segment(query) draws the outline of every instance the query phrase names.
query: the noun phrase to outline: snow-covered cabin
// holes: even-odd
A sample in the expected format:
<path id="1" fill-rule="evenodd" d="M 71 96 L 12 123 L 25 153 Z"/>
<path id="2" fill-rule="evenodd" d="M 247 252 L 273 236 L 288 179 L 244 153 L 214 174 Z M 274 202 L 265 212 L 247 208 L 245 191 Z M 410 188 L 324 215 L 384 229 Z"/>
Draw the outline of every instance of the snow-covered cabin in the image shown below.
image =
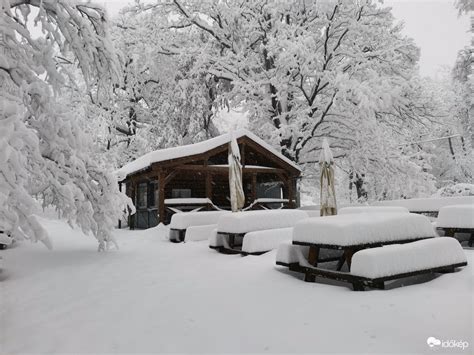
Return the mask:
<path id="1" fill-rule="evenodd" d="M 168 223 L 173 213 L 200 208 L 204 210 L 221 209 L 230 209 L 228 173 L 228 147 L 231 137 L 229 133 L 198 143 L 154 151 L 142 156 L 119 169 L 117 175 L 122 188 L 125 183 L 127 195 L 132 198 L 138 213 L 130 217 L 129 224 L 131 228 L 148 228 L 156 225 L 160 222 Z M 268 208 L 296 208 L 296 182 L 302 171 L 297 165 L 254 134 L 246 130 L 234 131 L 240 150 L 243 169 L 243 186 L 246 198 L 246 207 L 257 208 L 264 206 Z"/>

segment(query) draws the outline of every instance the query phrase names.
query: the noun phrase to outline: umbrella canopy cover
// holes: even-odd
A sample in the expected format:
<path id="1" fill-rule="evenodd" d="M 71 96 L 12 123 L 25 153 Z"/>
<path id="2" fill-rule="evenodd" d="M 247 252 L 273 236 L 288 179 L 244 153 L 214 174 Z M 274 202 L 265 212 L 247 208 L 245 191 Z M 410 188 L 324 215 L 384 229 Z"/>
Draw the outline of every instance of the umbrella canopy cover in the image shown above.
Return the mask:
<path id="1" fill-rule="evenodd" d="M 320 183 L 320 216 L 337 215 L 337 208 L 335 190 L 334 167 L 334 161 L 332 153 L 330 149 L 328 141 L 324 138 L 322 145 L 322 149 L 319 162 L 321 170 Z"/>
<path id="2" fill-rule="evenodd" d="M 236 140 L 232 132 L 231 133 L 232 137 L 229 143 L 229 152 L 228 156 L 229 172 L 229 182 L 231 205 L 232 212 L 240 211 L 243 207 L 245 202 L 245 197 L 243 189 L 241 160 L 239 148 Z"/>

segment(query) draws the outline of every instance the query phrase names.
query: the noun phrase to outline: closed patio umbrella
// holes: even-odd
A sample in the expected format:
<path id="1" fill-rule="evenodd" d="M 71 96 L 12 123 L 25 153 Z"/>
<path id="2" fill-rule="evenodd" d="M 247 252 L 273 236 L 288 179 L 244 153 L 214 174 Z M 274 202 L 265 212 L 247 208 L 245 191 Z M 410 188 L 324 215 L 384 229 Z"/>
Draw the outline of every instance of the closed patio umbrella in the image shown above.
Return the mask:
<path id="1" fill-rule="evenodd" d="M 322 147 L 319 164 L 321 169 L 320 184 L 320 215 L 322 216 L 337 215 L 337 210 L 334 180 L 334 161 L 332 153 L 330 149 L 329 144 L 326 138 L 323 139 Z"/>
<path id="2" fill-rule="evenodd" d="M 231 138 L 229 145 L 228 153 L 229 175 L 229 182 L 231 205 L 232 212 L 240 211 L 243 207 L 245 202 L 245 198 L 243 189 L 241 160 L 239 148 L 238 144 L 232 131 L 230 132 Z"/>

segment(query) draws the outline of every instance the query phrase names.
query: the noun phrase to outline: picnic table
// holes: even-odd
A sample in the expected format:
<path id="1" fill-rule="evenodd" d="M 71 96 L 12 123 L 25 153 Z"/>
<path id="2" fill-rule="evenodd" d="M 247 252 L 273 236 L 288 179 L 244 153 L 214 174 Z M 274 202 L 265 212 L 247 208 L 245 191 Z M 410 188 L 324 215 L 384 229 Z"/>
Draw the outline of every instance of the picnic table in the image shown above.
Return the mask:
<path id="1" fill-rule="evenodd" d="M 294 226 L 292 242 L 288 244 L 282 243 L 278 248 L 276 264 L 287 267 L 292 271 L 302 273 L 306 282 L 314 282 L 317 276 L 351 284 L 354 290 L 361 291 L 367 287 L 384 289 L 387 281 L 424 274 L 450 273 L 467 264 L 466 257 L 459 243 L 452 238 L 437 237 L 434 227 L 426 216 L 408 213 L 358 213 L 352 214 L 307 219 L 299 222 Z M 335 260 L 321 258 L 322 251 L 337 250 L 342 252 L 338 260 L 337 266 L 322 267 L 317 264 Z M 348 271 L 341 271 L 343 264 L 347 264 Z"/>
<path id="2" fill-rule="evenodd" d="M 321 249 L 342 250 L 342 255 L 338 256 L 336 270 L 340 271 L 345 263 L 350 271 L 353 256 L 356 252 L 366 249 L 380 247 L 385 245 L 410 243 L 419 240 L 436 237 L 435 231 L 428 218 L 422 215 L 406 213 L 363 213 L 305 219 L 294 226 L 292 245 L 309 247 L 307 261 L 310 266 L 316 268 L 320 262 L 335 261 L 334 258 L 320 259 Z M 315 273 L 306 271 L 305 281 L 314 281 Z"/>
<path id="3" fill-rule="evenodd" d="M 218 246 L 210 243 L 209 247 L 220 252 L 230 254 L 252 254 L 242 250 L 244 243 L 244 239 L 247 233 L 256 232 L 261 232 L 264 234 L 257 234 L 256 238 L 262 237 L 267 238 L 272 232 L 264 232 L 262 231 L 279 230 L 293 227 L 299 221 L 308 217 L 304 211 L 292 209 L 276 209 L 272 210 L 255 210 L 224 214 L 217 222 L 217 236 L 220 241 Z M 279 232 L 275 232 L 275 240 L 279 241 L 281 236 Z M 260 254 L 265 250 L 260 250 L 254 254 Z"/>
<path id="4" fill-rule="evenodd" d="M 453 205 L 442 207 L 440 210 L 438 219 L 436 222 L 436 229 L 444 232 L 444 235 L 457 239 L 461 244 L 464 240 L 460 236 L 460 234 L 465 234 L 470 236 L 467 240 L 469 247 L 472 247 L 474 243 L 474 205 Z"/>

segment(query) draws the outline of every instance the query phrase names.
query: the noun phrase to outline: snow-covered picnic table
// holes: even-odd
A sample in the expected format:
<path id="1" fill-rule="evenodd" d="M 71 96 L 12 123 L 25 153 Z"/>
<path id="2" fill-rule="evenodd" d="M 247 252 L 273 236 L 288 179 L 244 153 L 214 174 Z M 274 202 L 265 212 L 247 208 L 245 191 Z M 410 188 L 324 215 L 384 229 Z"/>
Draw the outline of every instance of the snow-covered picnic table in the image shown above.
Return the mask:
<path id="1" fill-rule="evenodd" d="M 292 271 L 303 273 L 306 281 L 315 281 L 316 276 L 352 284 L 354 291 L 363 291 L 367 287 L 385 289 L 385 282 L 423 274 L 453 273 L 459 268 L 467 265 L 467 259 L 460 244 L 452 238 L 439 237 L 437 238 L 429 238 L 403 244 L 394 244 L 381 247 L 369 248 L 358 251 L 353 256 L 351 270 L 347 272 L 314 266 L 303 255 L 308 248 L 287 243 L 281 244 L 277 252 L 276 261 L 277 265 L 286 266 Z"/>
<path id="2" fill-rule="evenodd" d="M 458 238 L 461 243 L 464 240 L 458 234 L 469 234 L 468 245 L 472 248 L 474 241 L 474 205 L 454 205 L 443 207 L 440 209 L 437 221 L 435 223 L 436 229 L 443 231 L 445 236 L 456 237 Z"/>
<path id="3" fill-rule="evenodd" d="M 351 213 L 334 216 L 306 219 L 299 222 L 294 226 L 292 243 L 280 244 L 277 254 L 277 265 L 287 266 L 290 270 L 304 273 L 305 281 L 314 282 L 317 276 L 351 283 L 354 290 L 363 290 L 367 287 L 384 288 L 386 281 L 422 274 L 454 272 L 457 268 L 467 265 L 466 258 L 460 245 L 452 238 L 437 237 L 435 230 L 428 217 L 422 215 L 394 211 L 382 213 Z M 322 267 L 318 263 L 328 264 L 320 251 L 335 250 L 343 251 L 336 266 Z M 347 271 L 341 271 L 345 262 L 347 266 Z"/>
<path id="4" fill-rule="evenodd" d="M 171 217 L 169 236 L 170 241 L 177 242 L 181 242 L 185 240 L 185 236 L 189 228 L 198 227 L 203 227 L 196 230 L 191 234 L 195 234 L 194 232 L 202 230 L 211 230 L 215 228 L 218 220 L 223 215 L 232 212 L 228 211 L 198 211 L 194 212 L 186 212 L 176 213 Z M 215 227 L 209 227 L 213 225 Z M 202 226 L 208 226 L 205 228 Z"/>
<path id="5" fill-rule="evenodd" d="M 293 245 L 309 246 L 308 261 L 313 266 L 317 266 L 320 249 L 332 249 L 341 250 L 345 253 L 338 263 L 337 269 L 340 271 L 345 261 L 350 269 L 353 254 L 360 250 L 391 244 L 407 243 L 423 239 L 437 237 L 436 233 L 429 219 L 422 215 L 407 213 L 393 213 L 359 213 L 306 219 L 297 223 L 293 231 Z"/>
<path id="6" fill-rule="evenodd" d="M 289 209 L 279 209 L 275 210 L 257 210 L 229 213 L 220 217 L 217 223 L 217 230 L 210 240 L 210 247 L 219 251 L 229 253 L 260 254 L 277 247 L 280 242 L 291 238 L 291 231 L 287 228 L 292 228 L 299 221 L 308 218 L 307 213 L 301 210 Z M 245 241 L 246 235 L 249 235 L 249 240 Z"/>
<path id="7" fill-rule="evenodd" d="M 425 214 L 430 216 L 437 217 L 440 209 L 446 206 L 457 205 L 474 205 L 474 196 L 456 196 L 452 197 L 443 197 L 421 198 L 409 199 L 393 200 L 379 201 L 372 204 L 374 206 L 398 206 L 407 208 L 410 212 L 415 213 Z"/>

